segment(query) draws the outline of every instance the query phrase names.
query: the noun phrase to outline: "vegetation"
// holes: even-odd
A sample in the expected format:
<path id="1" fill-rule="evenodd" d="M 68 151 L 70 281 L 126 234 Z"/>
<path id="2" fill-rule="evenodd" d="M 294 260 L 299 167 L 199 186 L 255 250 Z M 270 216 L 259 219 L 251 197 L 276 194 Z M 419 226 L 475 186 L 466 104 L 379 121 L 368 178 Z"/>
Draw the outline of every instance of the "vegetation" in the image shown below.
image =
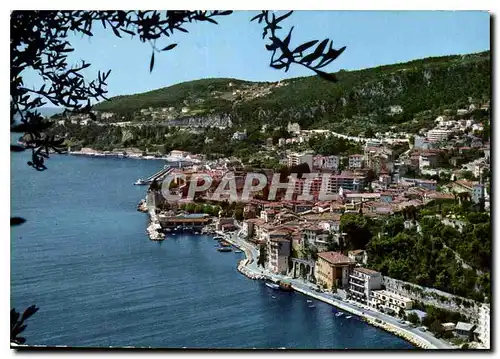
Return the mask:
<path id="1" fill-rule="evenodd" d="M 380 236 L 373 236 L 366 247 L 368 251 L 369 267 L 380 271 L 385 275 L 424 286 L 439 289 L 452 294 L 480 301 L 489 301 L 491 294 L 490 282 L 491 260 L 491 223 L 488 215 L 468 212 L 466 216 L 476 223 L 467 222 L 461 233 L 452 227 L 442 224 L 440 219 L 435 217 L 425 217 L 420 220 L 421 231 L 417 232 L 415 228 L 409 229 L 404 229 L 404 218 L 400 216 L 393 216 L 384 224 Z"/>
<path id="2" fill-rule="evenodd" d="M 85 114 L 95 121 L 95 113 L 91 112 L 91 102 L 106 99 L 108 77 L 111 70 L 104 73 L 98 72 L 97 79 L 89 81 L 81 72 L 91 65 L 84 61 L 74 66 L 68 64 L 68 54 L 74 50 L 69 40 L 70 32 L 92 38 L 92 30 L 97 23 L 118 37 L 129 35 L 151 45 L 152 52 L 149 67 L 151 73 L 155 63 L 155 54 L 174 49 L 177 44 L 171 42 L 162 48 L 156 47 L 157 43 L 178 32 L 188 32 L 184 25 L 199 22 L 217 23 L 215 18 L 231 15 L 232 11 L 116 11 L 11 11 L 10 47 L 11 69 L 10 88 L 11 132 L 23 133 L 23 145 L 10 145 L 11 151 L 31 150 L 32 158 L 28 165 L 39 171 L 47 170 L 45 162 L 52 151 L 63 152 L 64 134 L 50 129 L 52 123 L 45 120 L 37 109 L 48 103 L 65 108 L 65 113 Z M 336 81 L 336 76 L 320 70 L 334 61 L 346 48 L 334 49 L 331 40 L 325 39 L 316 46 L 318 39 L 300 44 L 294 49 L 289 48 L 293 26 L 285 38 L 278 33 L 283 21 L 291 15 L 292 11 L 278 17 L 269 11 L 261 11 L 252 20 L 263 24 L 263 38 L 269 41 L 265 49 L 271 52 L 270 67 L 287 72 L 291 65 L 305 67 L 316 73 L 323 80 Z M 11 312 L 11 342 L 25 342 L 24 338 L 18 336 L 26 326 L 23 321 L 36 312 L 33 305 L 25 311 L 22 320 L 18 322 L 19 313 L 13 308 Z M 85 144 L 103 148 L 110 145 L 109 141 L 101 140 L 103 134 L 92 127 L 88 133 L 76 139 Z M 34 89 L 22 79 L 29 71 L 44 83 L 40 88 Z M 11 217 L 11 225 L 20 225 L 26 221 L 22 217 Z M 111 140 L 118 142 L 118 130 L 106 129 L 115 135 Z M 216 99 L 207 103 L 216 106 L 221 102 Z M 123 133 L 121 140 L 125 141 Z"/>
<path id="3" fill-rule="evenodd" d="M 394 125 L 399 130 L 419 130 L 425 123 L 429 124 L 446 109 L 464 108 L 469 102 L 469 98 L 476 102 L 486 102 L 490 97 L 490 52 L 484 52 L 465 56 L 450 56 L 426 59 L 356 71 L 340 71 L 336 75 L 340 82 L 334 84 L 322 81 L 317 77 L 305 77 L 281 81 L 279 86 L 267 83 L 255 83 L 233 79 L 211 79 L 184 83 L 142 94 L 113 98 L 94 107 L 95 110 L 127 114 L 146 108 L 166 108 L 185 103 L 191 110 L 195 110 L 193 117 L 229 113 L 234 123 L 249 126 L 271 122 L 274 126 L 285 125 L 289 122 L 297 122 L 304 128 L 329 128 L 340 132 L 365 135 L 388 130 Z M 401 105 L 402 113 L 391 111 L 393 105 Z M 236 91 L 246 92 L 244 97 L 232 96 Z M 217 97 L 217 105 L 209 103 Z M 260 92 L 263 96 L 252 96 Z"/>

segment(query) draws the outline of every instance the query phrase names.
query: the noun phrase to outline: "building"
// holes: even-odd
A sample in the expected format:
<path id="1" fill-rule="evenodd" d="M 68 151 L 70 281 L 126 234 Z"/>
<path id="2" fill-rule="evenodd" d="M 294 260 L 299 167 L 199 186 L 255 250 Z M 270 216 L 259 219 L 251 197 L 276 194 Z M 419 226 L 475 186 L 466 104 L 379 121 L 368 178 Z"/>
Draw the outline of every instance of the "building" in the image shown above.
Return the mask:
<path id="1" fill-rule="evenodd" d="M 437 141 L 446 140 L 451 133 L 452 135 L 453 131 L 452 130 L 442 129 L 432 129 L 427 132 L 427 138 L 431 141 Z"/>
<path id="2" fill-rule="evenodd" d="M 303 163 L 307 163 L 308 164 L 310 169 L 314 168 L 313 167 L 313 155 L 311 154 L 303 154 L 293 153 L 288 156 L 288 165 L 289 167 L 296 166 Z"/>
<path id="3" fill-rule="evenodd" d="M 366 264 L 367 262 L 367 252 L 364 250 L 359 249 L 357 250 L 353 250 L 348 252 L 348 257 L 352 260 L 356 262 L 358 264 Z"/>
<path id="4" fill-rule="evenodd" d="M 321 285 L 330 291 L 336 288 L 344 288 L 348 287 L 349 279 L 349 273 L 354 266 L 355 262 L 339 252 L 324 252 L 318 253 L 318 258 L 315 267 L 315 277 L 319 285 Z"/>
<path id="5" fill-rule="evenodd" d="M 400 310 L 405 310 L 412 309 L 412 300 L 408 298 L 387 290 L 378 290 L 372 292 L 371 305 L 376 308 L 387 313 L 398 314 Z"/>
<path id="6" fill-rule="evenodd" d="M 247 137 L 246 130 L 243 132 L 237 132 L 233 133 L 232 139 L 240 141 L 241 140 L 245 140 Z"/>
<path id="7" fill-rule="evenodd" d="M 478 327 L 479 331 L 479 339 L 485 348 L 490 349 L 490 309 L 489 305 L 484 304 L 480 307 L 479 316 L 479 323 Z"/>
<path id="8" fill-rule="evenodd" d="M 435 191 L 437 187 L 437 181 L 435 180 L 430 180 L 411 178 L 402 178 L 401 177 L 400 182 L 405 182 L 412 185 L 430 190 L 431 190 Z"/>
<path id="9" fill-rule="evenodd" d="M 378 272 L 370 269 L 359 267 L 355 267 L 349 277 L 349 293 L 351 298 L 365 304 L 368 304 L 370 300 L 372 291 L 375 290 L 380 290 L 381 288 L 382 275 Z"/>
<path id="10" fill-rule="evenodd" d="M 422 152 L 419 157 L 419 169 L 421 170 L 426 167 L 435 167 L 437 163 L 438 159 L 438 157 L 437 153 L 431 152 Z"/>
<path id="11" fill-rule="evenodd" d="M 456 326 L 454 331 L 456 336 L 466 340 L 472 340 L 473 338 L 474 329 L 476 328 L 476 325 L 474 324 L 462 322 L 458 322 Z"/>
<path id="12" fill-rule="evenodd" d="M 348 164 L 349 168 L 353 169 L 362 168 L 363 162 L 363 155 L 357 154 L 353 155 L 350 155 L 348 158 Z"/>
<path id="13" fill-rule="evenodd" d="M 268 262 L 268 267 L 271 272 L 278 274 L 287 274 L 289 267 L 289 259 L 291 255 L 291 242 L 290 231 L 281 229 L 268 232 L 267 250 Z"/>
<path id="14" fill-rule="evenodd" d="M 314 156 L 313 159 L 313 168 L 315 169 L 336 170 L 337 170 L 339 166 L 340 160 L 339 156 L 335 156 L 331 155 L 333 156 Z"/>
<path id="15" fill-rule="evenodd" d="M 366 183 L 366 177 L 362 176 L 358 176 L 341 174 L 339 175 L 333 175 L 329 176 L 328 181 L 327 187 L 328 193 L 338 193 L 340 189 L 346 190 L 354 192 L 358 192 L 362 191 Z"/>
<path id="16" fill-rule="evenodd" d="M 484 194 L 485 190 L 484 185 L 480 183 L 473 184 L 471 198 L 474 203 L 477 204 L 484 200 L 485 196 Z"/>

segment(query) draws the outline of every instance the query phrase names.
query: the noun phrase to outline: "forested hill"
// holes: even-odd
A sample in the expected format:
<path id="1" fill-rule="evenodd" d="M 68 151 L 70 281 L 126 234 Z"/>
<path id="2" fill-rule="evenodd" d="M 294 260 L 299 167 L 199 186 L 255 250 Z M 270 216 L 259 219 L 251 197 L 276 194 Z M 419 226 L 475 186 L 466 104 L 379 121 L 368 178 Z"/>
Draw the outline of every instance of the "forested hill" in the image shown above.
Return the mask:
<path id="1" fill-rule="evenodd" d="M 298 122 L 304 127 L 347 127 L 354 122 L 359 126 L 371 126 L 380 127 L 416 123 L 419 118 L 448 109 L 462 108 L 472 103 L 476 104 L 486 102 L 490 99 L 491 75 L 490 51 L 480 53 L 430 58 L 354 71 L 341 71 L 337 73 L 338 83 L 327 82 L 315 76 L 290 79 L 275 83 L 265 82 L 258 83 L 226 78 L 196 80 L 140 94 L 116 97 L 93 107 L 98 111 L 115 113 L 128 120 L 151 120 L 168 121 L 186 118 L 207 119 L 214 116 L 228 116 L 233 124 L 253 124 Z"/>

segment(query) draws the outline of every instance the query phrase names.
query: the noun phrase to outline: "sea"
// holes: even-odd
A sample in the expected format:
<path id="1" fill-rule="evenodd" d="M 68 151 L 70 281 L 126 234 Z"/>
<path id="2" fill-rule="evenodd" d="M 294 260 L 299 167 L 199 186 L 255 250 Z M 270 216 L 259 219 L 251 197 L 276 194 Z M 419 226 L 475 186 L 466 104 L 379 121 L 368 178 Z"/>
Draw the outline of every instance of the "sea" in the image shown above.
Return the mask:
<path id="1" fill-rule="evenodd" d="M 143 178 L 159 170 L 165 163 L 155 160 L 96 158 L 53 154 L 47 162 L 48 170 L 39 172 L 28 166 L 29 152 L 11 154 L 11 215 L 26 218 L 25 224 L 11 228 L 11 307 L 19 311 L 33 304 L 39 306 L 39 311 L 27 321 L 24 336 L 28 345 L 35 345 L 106 348 L 127 346 L 160 348 L 261 349 L 285 348 L 292 349 L 414 349 L 410 343 L 363 322 L 355 316 L 349 319 L 335 316 L 330 305 L 314 300 L 315 307 L 311 309 L 304 294 L 275 291 L 265 286 L 263 282 L 250 280 L 235 269 L 245 254 L 216 251 L 215 242 L 210 236 L 189 234 L 168 235 L 164 242 L 151 242 L 146 235 L 147 215 L 136 211 L 137 203 L 145 197 L 146 187 L 132 185 L 139 178 Z"/>

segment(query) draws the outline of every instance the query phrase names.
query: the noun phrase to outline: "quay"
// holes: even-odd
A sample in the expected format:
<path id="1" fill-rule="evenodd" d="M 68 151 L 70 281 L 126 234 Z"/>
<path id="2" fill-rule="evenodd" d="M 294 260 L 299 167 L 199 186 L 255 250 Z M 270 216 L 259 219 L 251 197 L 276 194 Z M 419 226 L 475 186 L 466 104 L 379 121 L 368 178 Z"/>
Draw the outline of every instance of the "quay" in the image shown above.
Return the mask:
<path id="1" fill-rule="evenodd" d="M 361 318 L 370 325 L 380 328 L 395 335 L 400 337 L 413 344 L 420 349 L 457 349 L 457 347 L 453 346 L 446 342 L 435 337 L 429 332 L 423 332 L 416 328 L 410 327 L 405 324 L 401 323 L 395 318 L 353 301 L 349 300 L 341 300 L 327 293 L 321 292 L 317 292 L 314 284 L 298 279 L 290 278 L 277 274 L 272 273 L 264 269 L 259 269 L 257 265 L 257 261 L 259 254 L 257 248 L 243 239 L 235 232 L 230 234 L 218 231 L 215 231 L 217 235 L 223 236 L 225 240 L 241 250 L 245 253 L 246 258 L 240 261 L 237 268 L 239 272 L 251 279 L 258 280 L 266 280 L 276 282 L 283 280 L 291 284 L 294 290 L 308 296 L 324 302 Z"/>

